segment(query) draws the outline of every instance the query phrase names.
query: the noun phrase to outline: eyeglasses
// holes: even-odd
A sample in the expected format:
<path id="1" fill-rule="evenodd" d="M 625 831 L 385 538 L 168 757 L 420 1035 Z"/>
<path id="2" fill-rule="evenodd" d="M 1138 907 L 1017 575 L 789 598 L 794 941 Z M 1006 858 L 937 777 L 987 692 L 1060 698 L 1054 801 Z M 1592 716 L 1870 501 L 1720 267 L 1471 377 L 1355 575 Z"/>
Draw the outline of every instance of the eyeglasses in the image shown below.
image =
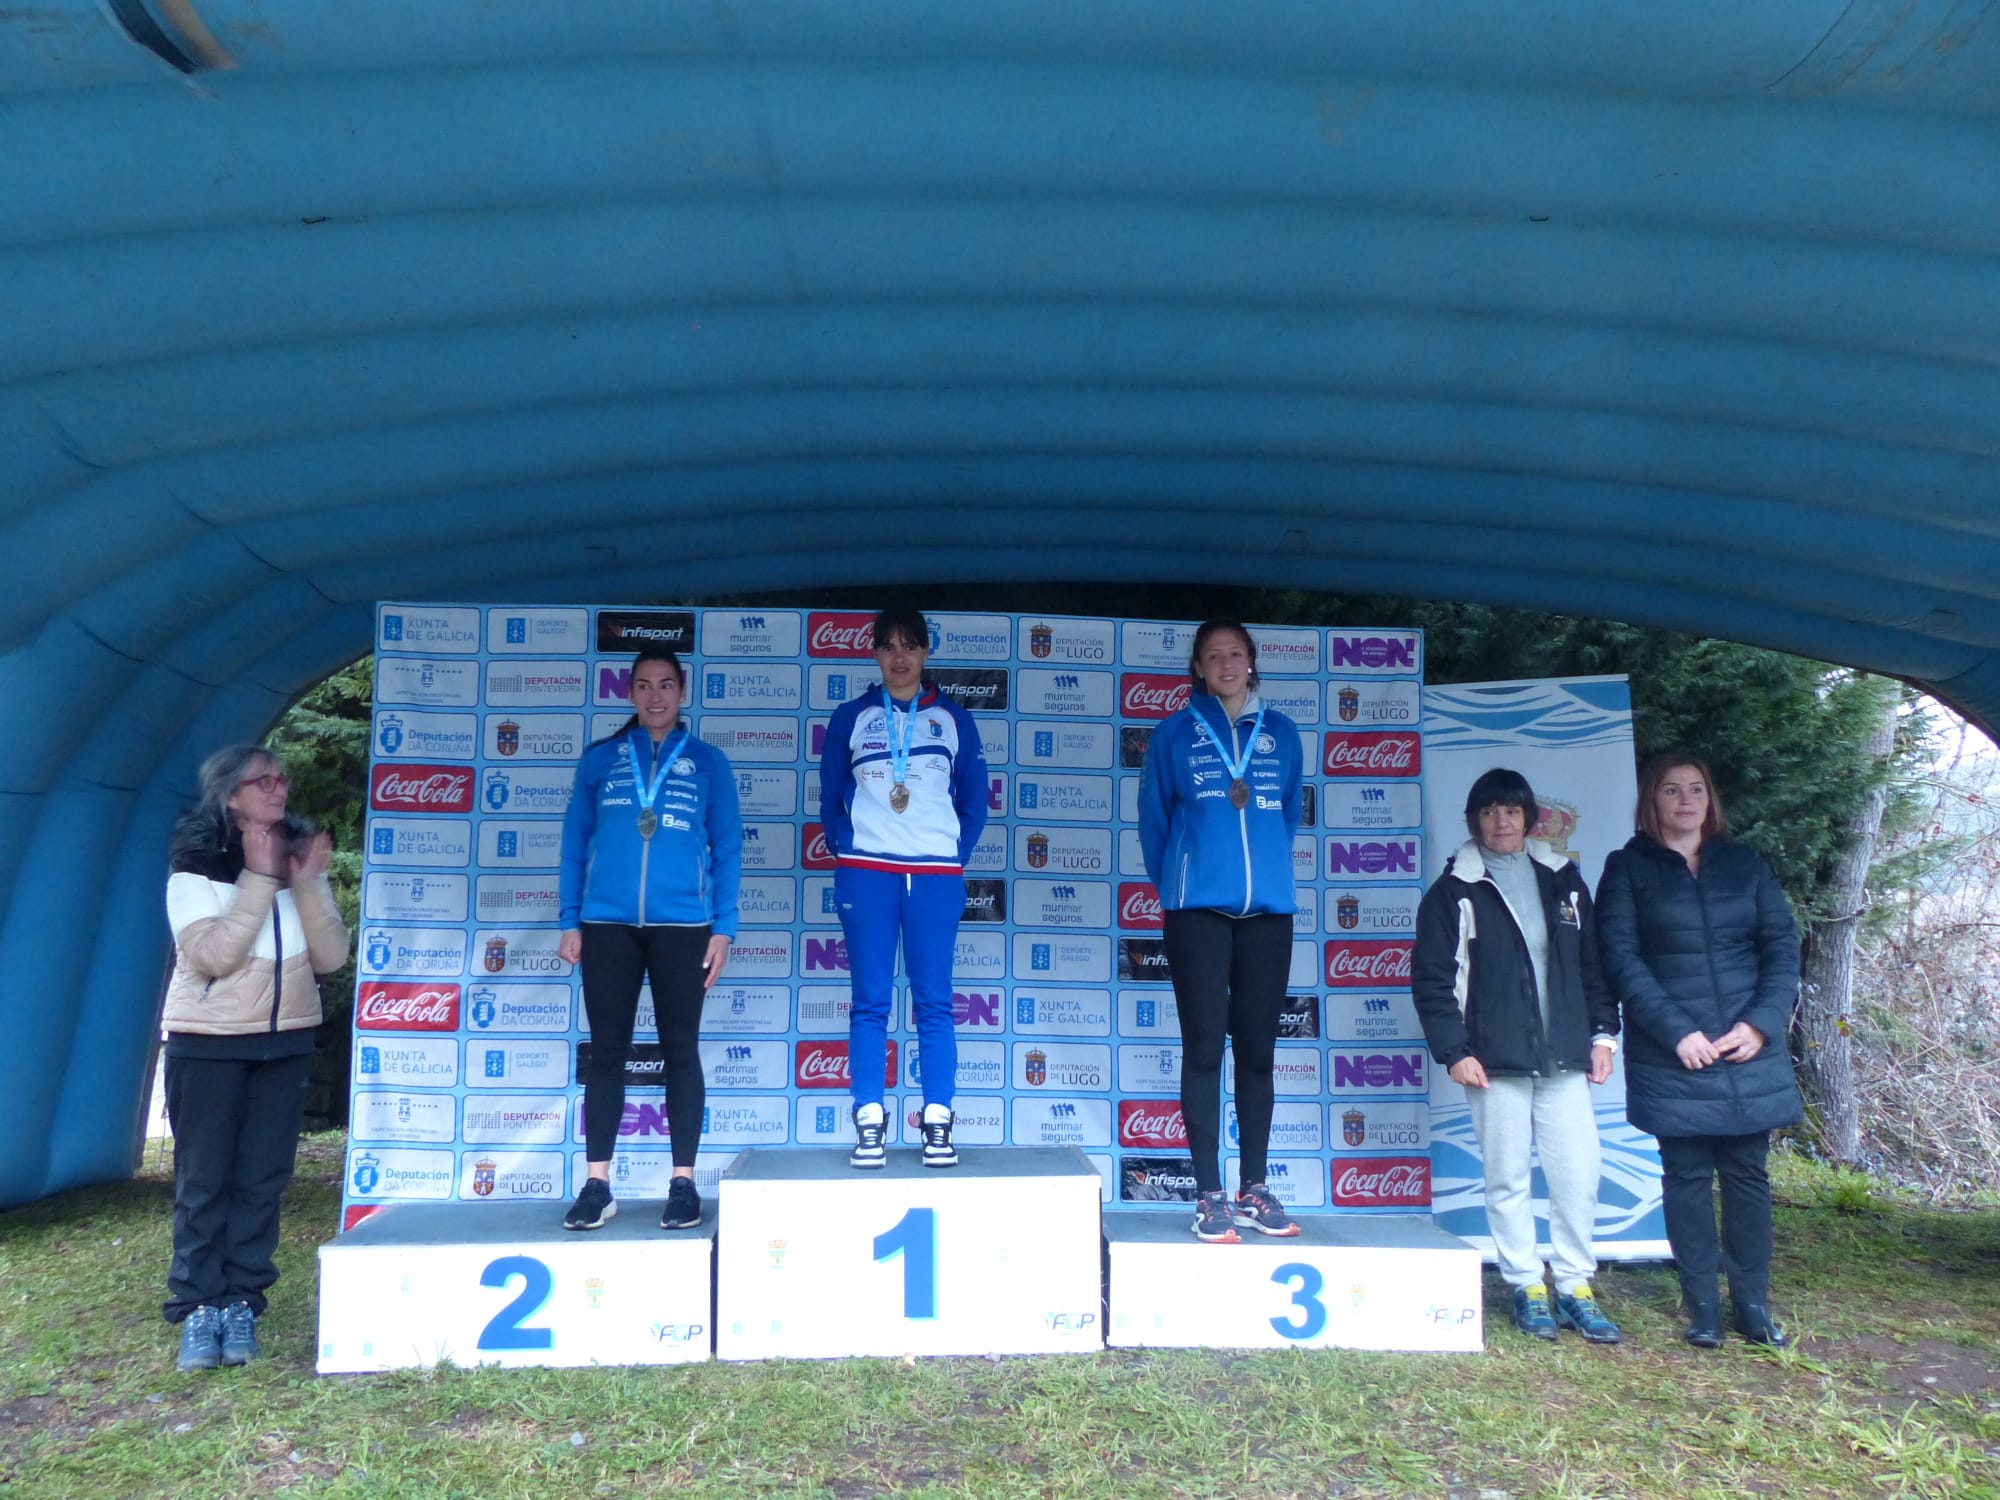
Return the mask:
<path id="1" fill-rule="evenodd" d="M 289 778 L 283 772 L 273 772 L 257 777 L 247 778 L 238 785 L 254 787 L 266 794 L 272 794 L 289 786 Z"/>

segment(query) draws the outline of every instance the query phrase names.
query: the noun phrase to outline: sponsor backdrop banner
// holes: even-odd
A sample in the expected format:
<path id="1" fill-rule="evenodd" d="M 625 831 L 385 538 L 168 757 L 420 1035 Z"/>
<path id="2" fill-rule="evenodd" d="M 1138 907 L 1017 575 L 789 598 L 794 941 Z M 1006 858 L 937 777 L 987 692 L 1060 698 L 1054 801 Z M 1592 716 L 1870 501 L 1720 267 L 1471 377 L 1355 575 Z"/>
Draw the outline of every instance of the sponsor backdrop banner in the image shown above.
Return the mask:
<path id="1" fill-rule="evenodd" d="M 707 1117 L 697 1179 L 706 1190 L 741 1147 L 848 1143 L 847 964 L 818 813 L 820 741 L 832 712 L 879 680 L 870 652 L 871 611 L 385 604 L 380 607 L 345 1223 L 384 1201 L 565 1201 L 583 1178 L 579 1069 L 589 1046 L 577 975 L 557 955 L 560 829 L 580 751 L 625 722 L 631 655 L 652 642 L 680 651 L 689 671 L 689 718 L 735 767 L 746 828 L 740 935 L 703 1014 Z M 1162 949 L 1160 904 L 1143 871 L 1137 833 L 1138 774 L 1153 726 L 1186 703 L 1192 623 L 1030 615 L 934 613 L 930 675 L 976 716 L 991 774 L 991 820 L 967 871 L 969 895 L 955 960 L 958 1140 L 966 1144 L 1079 1145 L 1102 1173 L 1107 1199 L 1135 1203 L 1187 1201 L 1193 1188 L 1179 1103 L 1180 1031 Z M 1279 1059 L 1270 1182 L 1300 1209 L 1404 1213 L 1430 1206 L 1429 1074 L 1408 990 L 1411 935 L 1425 862 L 1420 634 L 1404 630 L 1257 627 L 1266 698 L 1294 719 L 1305 742 L 1307 813 L 1294 850 L 1301 905 Z M 649 996 L 643 998 L 613 1184 L 622 1196 L 664 1196 L 671 1165 Z M 888 1068 L 895 1143 L 914 1143 L 922 1060 L 899 987 Z"/>
<path id="2" fill-rule="evenodd" d="M 1629 687 L 1623 676 L 1470 684 L 1424 689 L 1426 827 L 1430 833 L 1426 878 L 1434 878 L 1465 837 L 1464 800 L 1474 779 L 1496 765 L 1521 771 L 1534 789 L 1543 814 L 1534 835 L 1575 860 L 1594 892 L 1606 856 L 1631 836 L 1636 786 Z M 1647 1259 L 1667 1256 L 1656 1142 L 1626 1122 L 1622 1052 L 1610 1081 L 1594 1093 L 1603 1157 L 1596 1229 L 1596 1252 L 1604 1259 Z M 1430 1082 L 1433 1212 L 1440 1226 L 1492 1252 L 1484 1212 L 1481 1162 L 1462 1088 L 1433 1067 Z M 1534 1188 L 1543 1242 L 1547 1246 L 1547 1189 L 1537 1169 Z"/>

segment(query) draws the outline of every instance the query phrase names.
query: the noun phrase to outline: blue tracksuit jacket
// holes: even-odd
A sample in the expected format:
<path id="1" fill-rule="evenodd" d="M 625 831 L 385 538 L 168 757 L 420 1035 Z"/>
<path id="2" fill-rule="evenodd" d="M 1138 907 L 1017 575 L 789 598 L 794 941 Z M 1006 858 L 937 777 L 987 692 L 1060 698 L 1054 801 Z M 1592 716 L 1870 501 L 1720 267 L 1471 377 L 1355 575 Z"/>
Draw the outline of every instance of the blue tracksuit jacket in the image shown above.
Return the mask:
<path id="1" fill-rule="evenodd" d="M 581 758 L 563 829 L 560 880 L 561 923 L 566 930 L 588 921 L 643 925 L 712 925 L 715 934 L 735 936 L 743 833 L 734 773 L 724 753 L 690 735 L 682 744 L 655 806 L 660 822 L 651 841 L 640 839 L 637 824 L 643 788 L 635 788 L 626 746 L 635 751 L 641 775 L 651 782 L 656 752 L 674 744 L 678 729 L 656 748 L 643 727 L 591 744 Z"/>
<path id="2" fill-rule="evenodd" d="M 1298 728 L 1285 714 L 1269 709 L 1245 774 L 1252 796 L 1241 811 L 1229 799 L 1230 774 L 1215 741 L 1237 756 L 1257 714 L 1257 699 L 1247 700 L 1234 725 L 1228 722 L 1219 700 L 1196 690 L 1187 707 L 1164 720 L 1151 736 L 1143 767 L 1139 801 L 1140 841 L 1147 872 L 1167 910 L 1214 909 L 1235 916 L 1296 913 L 1291 844 L 1302 817 L 1303 756 Z"/>

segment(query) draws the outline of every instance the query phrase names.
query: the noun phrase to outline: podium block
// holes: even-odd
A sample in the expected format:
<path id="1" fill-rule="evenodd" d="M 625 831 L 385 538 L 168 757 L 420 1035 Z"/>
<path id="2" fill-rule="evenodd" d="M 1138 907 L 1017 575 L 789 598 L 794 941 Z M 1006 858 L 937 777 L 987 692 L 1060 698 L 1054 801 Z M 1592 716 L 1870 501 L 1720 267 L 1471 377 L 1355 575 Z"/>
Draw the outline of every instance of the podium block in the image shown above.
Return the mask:
<path id="1" fill-rule="evenodd" d="M 910 1150 L 892 1150 L 886 1168 L 860 1172 L 848 1166 L 845 1151 L 825 1149 L 748 1150 L 724 1173 L 718 1193 L 728 1225 L 718 1262 L 717 1353 L 723 1359 L 1091 1351 L 1102 1347 L 1100 1175 L 1075 1148 L 962 1148 L 954 1169 L 924 1169 Z"/>
<path id="2" fill-rule="evenodd" d="M 1104 1215 L 1110 1266 L 1110 1316 L 1106 1341 L 1114 1347 L 1333 1347 L 1368 1350 L 1477 1352 L 1482 1346 L 1481 1253 L 1419 1216 L 1296 1215 L 1302 1231 L 1295 1239 L 1272 1239 L 1244 1230 L 1242 1245 L 1212 1245 L 1191 1235 L 1192 1206 L 1187 1213 L 1129 1212 Z"/>
<path id="3" fill-rule="evenodd" d="M 717 1214 L 710 1204 L 699 1228 L 670 1232 L 659 1229 L 660 1200 L 620 1199 L 620 1215 L 599 1231 L 569 1232 L 560 1227 L 564 1204 L 397 1204 L 384 1209 L 320 1248 L 319 1373 L 358 1373 L 424 1366 L 444 1361 L 459 1365 L 547 1366 L 672 1364 L 709 1359 L 712 1339 L 711 1290 Z"/>

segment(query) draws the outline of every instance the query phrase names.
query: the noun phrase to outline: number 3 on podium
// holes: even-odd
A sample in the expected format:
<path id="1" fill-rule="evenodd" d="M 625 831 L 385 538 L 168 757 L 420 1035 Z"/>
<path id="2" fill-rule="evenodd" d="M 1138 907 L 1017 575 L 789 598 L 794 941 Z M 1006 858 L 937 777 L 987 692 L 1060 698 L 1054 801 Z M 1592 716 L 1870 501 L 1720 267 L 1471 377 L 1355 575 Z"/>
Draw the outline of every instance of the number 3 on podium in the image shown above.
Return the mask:
<path id="1" fill-rule="evenodd" d="M 890 1261 L 899 1255 L 903 1257 L 903 1314 L 906 1319 L 935 1319 L 937 1315 L 937 1214 L 933 1208 L 916 1207 L 909 1209 L 896 1225 L 873 1239 L 873 1257 L 876 1262 Z"/>
<path id="2" fill-rule="evenodd" d="M 1324 1287 L 1323 1274 L 1309 1263 L 1293 1262 L 1279 1266 L 1274 1272 L 1270 1280 L 1291 1289 L 1291 1301 L 1297 1317 L 1274 1317 L 1269 1320 L 1274 1330 L 1287 1339 L 1300 1340 L 1312 1338 L 1324 1330 L 1328 1315 L 1326 1305 L 1319 1299 Z"/>

